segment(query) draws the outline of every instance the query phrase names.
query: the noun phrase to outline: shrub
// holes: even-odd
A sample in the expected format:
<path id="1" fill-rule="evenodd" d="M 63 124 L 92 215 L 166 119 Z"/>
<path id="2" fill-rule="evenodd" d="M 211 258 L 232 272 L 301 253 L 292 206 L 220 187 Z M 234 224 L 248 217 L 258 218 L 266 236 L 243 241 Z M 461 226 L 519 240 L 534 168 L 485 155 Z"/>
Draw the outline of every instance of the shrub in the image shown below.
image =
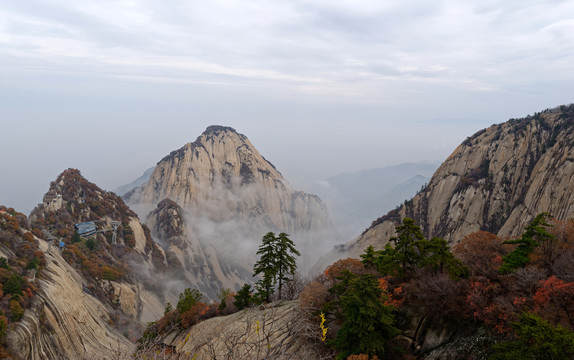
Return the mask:
<path id="1" fill-rule="evenodd" d="M 242 287 L 235 296 L 234 299 L 235 299 L 233 303 L 237 308 L 238 310 L 242 310 L 247 307 L 249 307 L 249 306 L 252 301 L 251 290 L 251 286 L 248 284 L 244 284 Z"/>
<path id="2" fill-rule="evenodd" d="M 10 307 L 11 319 L 14 323 L 15 322 L 19 320 L 23 317 L 24 311 L 24 310 L 21 306 L 17 300 L 14 299 L 10 301 L 10 303 L 9 307 Z"/>
<path id="3" fill-rule="evenodd" d="M 196 289 L 185 288 L 184 292 L 179 294 L 179 299 L 178 303 L 176 307 L 180 314 L 182 314 L 188 311 L 196 304 L 201 300 L 202 294 Z"/>
<path id="4" fill-rule="evenodd" d="M 0 258 L 0 268 L 1 268 L 9 270 L 10 268 L 7 258 L 1 257 Z"/>
<path id="5" fill-rule="evenodd" d="M 26 282 L 20 275 L 16 274 L 12 274 L 5 284 L 3 289 L 5 293 L 15 295 L 21 295 L 23 288 L 26 283 Z"/>
<path id="6" fill-rule="evenodd" d="M 28 269 L 38 269 L 38 266 L 40 262 L 40 258 L 39 258 L 35 256 L 29 262 L 26 267 Z"/>

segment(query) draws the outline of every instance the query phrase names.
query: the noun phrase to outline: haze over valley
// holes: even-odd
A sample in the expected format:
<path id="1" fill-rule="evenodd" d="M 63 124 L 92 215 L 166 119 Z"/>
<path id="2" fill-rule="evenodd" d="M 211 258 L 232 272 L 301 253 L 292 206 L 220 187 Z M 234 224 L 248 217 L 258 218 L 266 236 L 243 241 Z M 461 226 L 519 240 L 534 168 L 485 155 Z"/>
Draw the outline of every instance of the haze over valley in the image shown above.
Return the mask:
<path id="1" fill-rule="evenodd" d="M 574 1 L 386 1 L 264 0 L 228 1 L 68 0 L 20 0 L 0 3 L 0 358 L 16 360 L 175 359 L 213 360 L 260 359 L 411 360 L 459 359 L 463 360 L 574 359 L 574 8 Z"/>

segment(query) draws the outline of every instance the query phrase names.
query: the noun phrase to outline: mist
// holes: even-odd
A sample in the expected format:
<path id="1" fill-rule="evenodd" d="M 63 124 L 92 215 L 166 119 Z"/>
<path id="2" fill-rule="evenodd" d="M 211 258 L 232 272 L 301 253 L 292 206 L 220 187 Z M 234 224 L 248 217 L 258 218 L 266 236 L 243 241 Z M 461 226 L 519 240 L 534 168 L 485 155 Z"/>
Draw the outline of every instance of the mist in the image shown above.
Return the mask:
<path id="1" fill-rule="evenodd" d="M 182 208 L 178 210 L 155 208 L 155 204 L 137 202 L 137 194 L 144 185 L 128 198 L 128 205 L 138 211 L 140 218 L 146 218 L 154 240 L 164 248 L 169 258 L 176 262 L 167 266 L 183 266 L 178 278 L 189 286 L 199 288 L 210 300 L 216 300 L 217 292 L 222 288 L 230 288 L 236 291 L 245 283 L 254 283 L 253 267 L 258 258 L 256 254 L 264 235 L 269 232 L 288 234 L 301 254 L 297 259 L 298 272 L 304 275 L 313 276 L 309 272 L 317 260 L 343 239 L 333 228 L 325 205 L 314 196 L 288 190 L 288 184 L 277 183 L 274 189 L 255 183 L 244 184 L 239 176 L 216 177 L 211 186 L 195 190 L 199 198 L 180 197 L 169 198 Z"/>

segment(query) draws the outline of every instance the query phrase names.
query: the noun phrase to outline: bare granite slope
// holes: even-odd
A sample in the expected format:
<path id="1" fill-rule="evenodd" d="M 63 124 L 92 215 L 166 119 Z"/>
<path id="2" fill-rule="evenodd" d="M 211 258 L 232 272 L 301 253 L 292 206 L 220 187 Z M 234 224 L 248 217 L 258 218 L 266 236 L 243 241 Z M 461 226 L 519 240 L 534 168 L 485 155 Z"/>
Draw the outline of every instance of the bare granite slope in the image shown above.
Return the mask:
<path id="1" fill-rule="evenodd" d="M 459 145 L 434 174 L 425 189 L 397 209 L 378 219 L 362 234 L 347 244 L 336 247 L 323 262 L 327 264 L 333 259 L 350 256 L 358 257 L 369 244 L 380 249 L 394 235 L 395 227 L 405 217 L 413 218 L 421 227 L 426 237 L 443 237 L 452 244 L 458 243 L 466 235 L 478 230 L 493 232 L 503 237 L 511 237 L 520 234 L 533 217 L 540 212 L 549 212 L 553 217 L 562 220 L 574 217 L 574 104 L 544 111 L 522 119 L 513 119 L 480 131 Z"/>

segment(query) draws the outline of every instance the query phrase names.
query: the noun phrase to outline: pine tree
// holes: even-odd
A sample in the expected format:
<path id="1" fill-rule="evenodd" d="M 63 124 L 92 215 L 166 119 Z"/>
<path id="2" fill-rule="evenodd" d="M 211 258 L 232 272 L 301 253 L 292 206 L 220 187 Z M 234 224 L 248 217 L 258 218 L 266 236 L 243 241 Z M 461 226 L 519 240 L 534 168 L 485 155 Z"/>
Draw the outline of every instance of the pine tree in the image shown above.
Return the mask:
<path id="1" fill-rule="evenodd" d="M 506 244 L 517 244 L 518 246 L 515 250 L 507 255 L 503 259 L 503 263 L 499 270 L 503 274 L 511 272 L 519 268 L 526 266 L 530 261 L 529 257 L 536 247 L 540 246 L 541 243 L 552 240 L 555 237 L 544 228 L 551 226 L 547 223 L 548 213 L 541 213 L 536 216 L 526 228 L 524 233 L 521 238 L 503 242 Z"/>
<path id="2" fill-rule="evenodd" d="M 378 281 L 373 275 L 367 274 L 359 276 L 353 274 L 346 270 L 338 279 L 342 281 L 329 291 L 339 296 L 338 300 L 329 305 L 337 310 L 336 316 L 343 319 L 343 326 L 337 333 L 336 338 L 329 343 L 335 348 L 340 351 L 336 359 L 345 359 L 352 354 L 365 354 L 382 357 L 384 355 L 387 342 L 399 333 L 398 329 L 393 326 L 392 307 L 384 304 L 386 296 L 378 285 Z"/>
<path id="3" fill-rule="evenodd" d="M 289 281 L 288 275 L 293 275 L 296 270 L 296 261 L 294 255 L 300 256 L 300 253 L 296 250 L 293 242 L 286 233 L 281 233 L 276 237 L 272 231 L 262 237 L 262 243 L 259 248 L 257 253 L 261 258 L 255 263 L 253 276 L 262 275 L 262 277 L 256 284 L 257 291 L 256 296 L 260 301 L 270 302 L 270 296 L 274 291 L 274 287 L 278 282 L 279 292 L 279 300 L 281 297 L 281 293 L 284 282 Z"/>
<path id="4" fill-rule="evenodd" d="M 260 259 L 254 264 L 254 276 L 262 274 L 262 278 L 256 283 L 257 295 L 258 299 L 270 302 L 270 297 L 274 290 L 273 287 L 275 284 L 276 271 L 275 242 L 276 240 L 274 232 L 269 232 L 262 237 L 262 242 L 256 254 L 260 255 Z"/>
<path id="5" fill-rule="evenodd" d="M 278 288 L 278 296 L 281 300 L 282 292 L 282 286 L 284 282 L 288 282 L 290 279 L 286 276 L 289 275 L 294 276 L 297 267 L 294 255 L 300 256 L 300 253 L 296 250 L 293 242 L 286 233 L 280 233 L 276 239 L 276 265 Z"/>
<path id="6" fill-rule="evenodd" d="M 459 260 L 455 259 L 447 243 L 443 238 L 434 237 L 430 240 L 422 240 L 417 247 L 422 251 L 421 255 L 420 266 L 430 268 L 437 272 L 448 272 L 450 276 L 456 279 L 459 278 L 468 276 L 469 271 Z"/>
<path id="7" fill-rule="evenodd" d="M 369 245 L 365 250 L 364 254 L 361 254 L 360 256 L 362 260 L 361 261 L 364 265 L 367 269 L 368 268 L 374 267 L 374 262 L 376 258 L 376 254 L 373 246 Z"/>
<path id="8" fill-rule="evenodd" d="M 182 314 L 189 310 L 202 299 L 202 294 L 196 289 L 186 288 L 183 292 L 179 294 L 179 300 L 176 307 L 180 314 Z"/>
<path id="9" fill-rule="evenodd" d="M 416 246 L 420 241 L 424 240 L 424 237 L 419 226 L 416 225 L 413 219 L 405 218 L 403 221 L 402 225 L 396 227 L 397 236 L 390 239 L 394 243 L 395 247 L 396 255 L 402 266 L 402 270 L 405 271 L 409 268 L 413 267 L 417 265 L 421 257 L 420 250 Z"/>
<path id="10" fill-rule="evenodd" d="M 516 338 L 511 340 L 499 343 L 494 346 L 495 353 L 489 358 L 495 360 L 531 359 L 566 360 L 574 358 L 574 332 L 559 325 L 554 326 L 537 315 L 528 313 L 523 313 L 518 323 L 513 324 L 513 328 L 516 334 Z"/>
<path id="11" fill-rule="evenodd" d="M 251 301 L 252 301 L 251 290 L 251 286 L 248 284 L 244 284 L 234 297 L 234 301 L 233 304 L 239 309 L 237 310 L 242 310 L 250 305 Z"/>

